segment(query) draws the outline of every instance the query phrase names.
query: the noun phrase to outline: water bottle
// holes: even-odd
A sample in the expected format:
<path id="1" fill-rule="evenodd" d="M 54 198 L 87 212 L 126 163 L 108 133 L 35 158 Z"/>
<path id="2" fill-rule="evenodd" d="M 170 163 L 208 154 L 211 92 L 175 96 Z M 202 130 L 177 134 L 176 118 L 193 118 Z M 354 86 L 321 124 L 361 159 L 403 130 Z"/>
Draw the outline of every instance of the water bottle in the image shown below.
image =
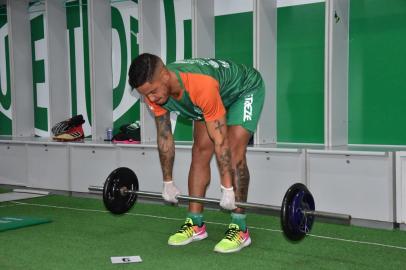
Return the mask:
<path id="1" fill-rule="evenodd" d="M 107 128 L 106 131 L 106 141 L 112 141 L 113 136 L 113 132 L 112 128 Z"/>

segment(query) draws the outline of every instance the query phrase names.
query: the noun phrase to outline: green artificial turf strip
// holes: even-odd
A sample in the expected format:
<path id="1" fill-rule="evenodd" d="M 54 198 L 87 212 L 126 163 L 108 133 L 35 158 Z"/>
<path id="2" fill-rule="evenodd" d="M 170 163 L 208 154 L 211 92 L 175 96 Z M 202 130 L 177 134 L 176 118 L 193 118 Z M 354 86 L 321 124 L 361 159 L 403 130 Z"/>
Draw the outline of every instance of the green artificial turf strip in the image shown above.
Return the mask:
<path id="1" fill-rule="evenodd" d="M 0 269 L 59 269 L 166 269 L 281 269 L 402 269 L 406 263 L 406 250 L 370 245 L 309 237 L 296 245 L 286 241 L 280 232 L 269 231 L 265 229 L 279 230 L 279 221 L 276 217 L 254 214 L 249 214 L 248 223 L 251 228 L 252 245 L 241 252 L 233 254 L 218 254 L 213 252 L 214 245 L 223 237 L 226 225 L 230 220 L 229 214 L 213 210 L 205 211 L 205 218 L 207 222 L 209 237 L 204 240 L 180 247 L 171 247 L 167 245 L 167 237 L 177 230 L 183 222 L 187 209 L 183 207 L 174 207 L 161 204 L 138 204 L 130 211 L 130 215 L 114 216 L 104 211 L 101 200 L 97 199 L 70 197 L 52 195 L 44 197 L 20 201 L 16 204 L 12 202 L 0 203 L 0 216 L 11 215 L 19 215 L 48 218 L 53 219 L 52 223 L 0 233 Z M 406 232 L 369 229 L 351 226 L 319 223 L 315 223 L 312 234 L 399 246 L 406 246 Z M 111 264 L 110 256 L 131 256 L 140 255 L 144 262 L 138 264 L 118 265 Z M 84 211 L 69 209 L 34 206 L 26 203 L 95 210 L 100 211 Z"/>
<path id="2" fill-rule="evenodd" d="M 0 194 L 3 193 L 7 193 L 12 191 L 9 189 L 4 188 L 0 187 Z"/>

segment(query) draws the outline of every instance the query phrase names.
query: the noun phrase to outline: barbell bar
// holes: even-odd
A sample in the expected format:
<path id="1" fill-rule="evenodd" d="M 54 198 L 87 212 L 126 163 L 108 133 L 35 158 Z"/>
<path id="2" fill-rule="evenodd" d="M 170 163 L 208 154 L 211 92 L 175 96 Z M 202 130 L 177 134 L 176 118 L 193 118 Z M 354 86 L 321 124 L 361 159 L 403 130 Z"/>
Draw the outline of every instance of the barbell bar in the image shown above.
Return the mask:
<path id="1" fill-rule="evenodd" d="M 313 215 L 318 217 L 334 219 L 347 220 L 349 219 L 349 216 L 345 214 L 334 213 L 318 211 L 306 210 L 302 210 L 302 213 L 306 215 Z M 124 196 L 127 194 L 134 194 L 140 197 L 150 198 L 154 198 L 158 199 L 163 200 L 162 193 L 146 191 L 134 190 L 129 190 L 123 189 L 119 192 Z M 276 211 L 280 211 L 281 207 L 263 204 L 252 203 L 246 202 L 236 202 L 235 205 L 240 208 L 259 209 Z M 190 201 L 203 203 L 207 203 L 220 204 L 220 199 L 198 197 L 182 195 L 178 195 L 176 198 L 180 201 Z M 103 192 L 103 187 L 99 186 L 89 186 L 88 190 L 92 192 L 98 193 Z"/>
<path id="2" fill-rule="evenodd" d="M 314 198 L 306 186 L 301 183 L 295 183 L 287 190 L 283 199 L 281 207 L 263 204 L 244 202 L 235 202 L 236 206 L 242 208 L 280 211 L 281 215 L 281 225 L 284 235 L 288 240 L 295 241 L 302 240 L 311 230 L 315 217 L 329 218 L 332 219 L 349 221 L 351 216 L 344 214 L 324 212 L 315 210 Z M 123 214 L 129 211 L 136 202 L 138 197 L 153 198 L 163 200 L 161 192 L 140 191 L 137 175 L 131 169 L 124 167 L 120 167 L 111 172 L 107 178 L 103 187 L 99 186 L 89 186 L 88 190 L 91 192 L 103 192 L 103 201 L 107 210 L 114 214 Z M 212 203 L 219 204 L 220 200 L 216 199 L 180 195 L 176 198 L 181 201 L 190 201 L 204 203 Z"/>
<path id="3" fill-rule="evenodd" d="M 135 194 L 140 197 L 162 199 L 162 193 L 146 191 L 138 191 L 122 189 L 120 192 L 123 197 L 127 194 Z M 176 198 L 180 201 L 190 201 L 204 203 L 208 203 L 219 204 L 220 200 L 211 198 L 207 198 L 190 196 L 182 195 L 178 195 Z M 253 208 L 260 209 L 273 210 L 277 211 L 281 209 L 280 208 L 268 205 L 260 204 L 248 203 L 240 202 L 236 202 L 235 205 L 242 208 Z M 103 192 L 103 187 L 97 186 L 89 186 L 89 191 L 96 192 Z"/>

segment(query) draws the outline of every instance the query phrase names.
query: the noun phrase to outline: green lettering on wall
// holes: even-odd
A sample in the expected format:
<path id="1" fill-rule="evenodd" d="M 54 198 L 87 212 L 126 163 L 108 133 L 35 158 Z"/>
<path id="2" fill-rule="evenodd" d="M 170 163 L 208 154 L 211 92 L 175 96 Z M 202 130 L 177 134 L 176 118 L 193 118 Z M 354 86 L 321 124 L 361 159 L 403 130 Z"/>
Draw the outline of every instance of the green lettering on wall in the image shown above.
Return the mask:
<path id="1" fill-rule="evenodd" d="M 71 107 L 72 115 L 77 115 L 77 98 L 76 75 L 76 67 L 75 44 L 75 36 L 74 29 L 80 27 L 80 10 L 79 1 L 71 1 L 66 3 L 67 25 L 68 34 L 69 40 L 69 50 L 70 76 L 71 98 Z"/>
<path id="2" fill-rule="evenodd" d="M 9 42 L 7 30 L 8 29 L 7 18 L 7 7 L 3 4 L 0 8 L 0 14 L 2 14 L 0 17 L 0 28 L 4 34 L 1 35 L 0 41 L 4 47 L 4 51 L 5 52 L 0 52 L 6 56 L 0 58 L 0 62 L 2 69 L 4 68 L 3 72 L 2 72 L 5 77 L 0 77 L 0 84 L 6 89 L 0 89 L 0 107 L 6 112 L 0 112 L 0 135 L 12 135 L 12 126 L 11 103 L 11 98 L 10 75 L 10 70 L 9 47 Z"/>
<path id="3" fill-rule="evenodd" d="M 127 47 L 124 24 L 120 13 L 117 8 L 111 7 L 112 21 L 112 28 L 115 29 L 118 34 L 120 47 L 120 52 L 121 64 L 119 74 L 119 82 L 117 86 L 113 90 L 113 108 L 116 108 L 119 104 L 123 96 L 123 92 L 124 92 L 127 81 Z"/>
<path id="4" fill-rule="evenodd" d="M 37 83 L 45 83 L 46 80 L 45 75 L 45 64 L 44 59 L 35 60 L 37 54 L 36 49 L 35 42 L 44 39 L 44 15 L 39 15 L 31 20 L 30 24 L 31 26 L 31 41 L 32 57 L 33 79 L 34 105 L 34 124 L 35 128 L 43 130 L 48 132 L 48 108 L 39 107 L 37 97 Z"/>

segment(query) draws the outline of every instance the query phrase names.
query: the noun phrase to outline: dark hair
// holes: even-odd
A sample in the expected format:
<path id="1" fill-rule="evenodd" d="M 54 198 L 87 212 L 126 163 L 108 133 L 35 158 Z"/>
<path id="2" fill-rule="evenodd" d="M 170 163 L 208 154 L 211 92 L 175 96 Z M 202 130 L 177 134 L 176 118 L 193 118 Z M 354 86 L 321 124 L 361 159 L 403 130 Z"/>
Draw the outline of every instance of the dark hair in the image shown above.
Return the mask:
<path id="1" fill-rule="evenodd" d="M 132 88 L 136 88 L 151 80 L 155 72 L 155 70 L 158 65 L 162 60 L 158 56 L 151 54 L 147 53 L 143 53 L 133 60 L 130 66 L 128 76 L 129 74 L 129 83 Z"/>

